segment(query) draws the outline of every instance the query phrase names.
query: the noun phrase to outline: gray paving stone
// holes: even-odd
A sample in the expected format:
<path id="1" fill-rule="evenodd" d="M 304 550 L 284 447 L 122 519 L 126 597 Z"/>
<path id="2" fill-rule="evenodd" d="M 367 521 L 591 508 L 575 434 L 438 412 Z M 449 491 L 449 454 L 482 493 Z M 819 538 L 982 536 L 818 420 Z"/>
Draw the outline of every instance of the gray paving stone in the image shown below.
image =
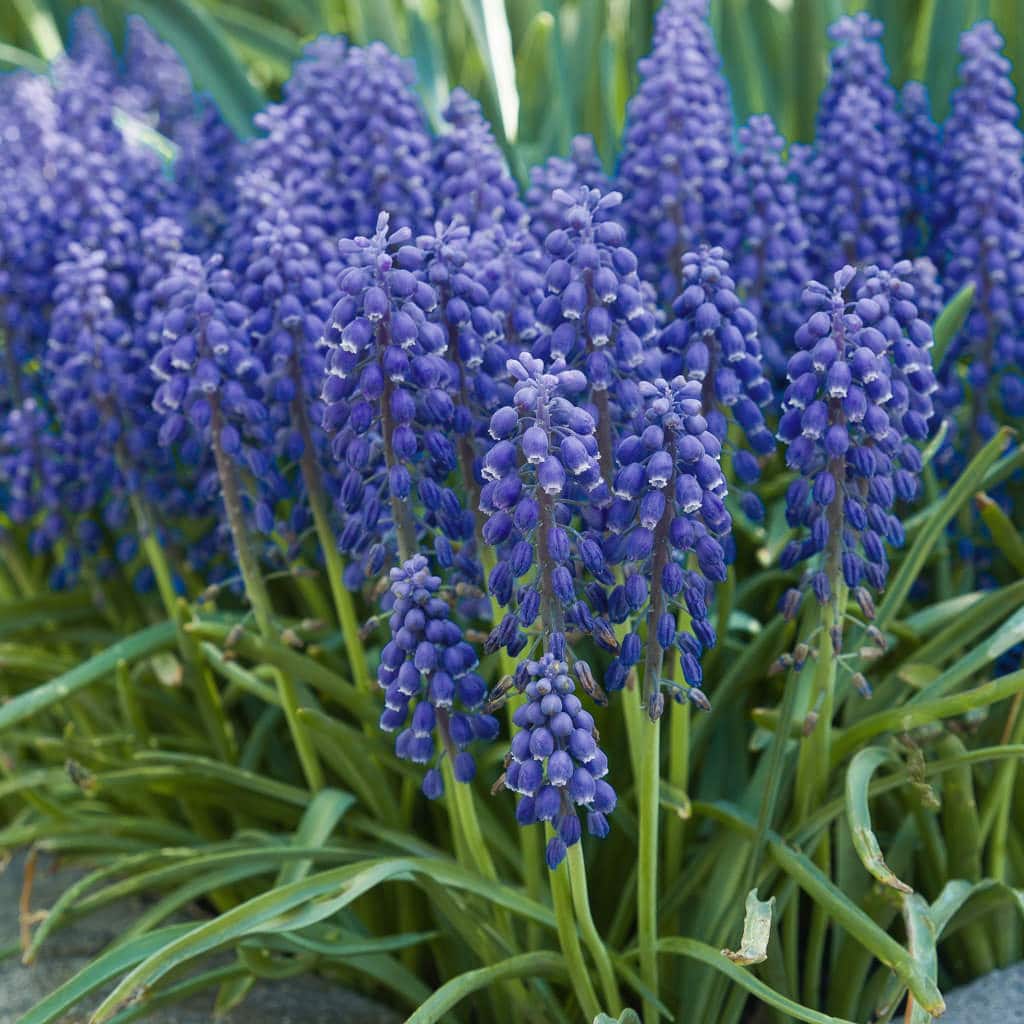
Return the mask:
<path id="1" fill-rule="evenodd" d="M 124 900 L 56 932 L 44 946 L 37 963 L 25 968 L 15 956 L 0 962 L 0 1024 L 15 1024 L 32 1006 L 89 963 L 90 959 L 118 936 L 146 904 L 140 900 Z M 306 976 L 277 982 L 257 982 L 239 1007 L 221 1020 L 224 1024 L 398 1024 L 400 1017 L 394 1011 L 315 977 Z M 18 940 L 20 899 L 25 858 L 19 854 L 0 875 L 0 948 Z M 38 858 L 31 900 L 32 911 L 48 908 L 82 872 L 69 868 L 55 869 L 53 860 Z M 211 1024 L 213 992 L 147 1015 L 144 1019 L 155 1024 Z M 84 1003 L 61 1024 L 84 1024 L 100 997 Z"/>
<path id="2" fill-rule="evenodd" d="M 946 994 L 947 1012 L 941 1019 L 942 1024 L 1024 1024 L 1024 962 L 993 972 Z"/>

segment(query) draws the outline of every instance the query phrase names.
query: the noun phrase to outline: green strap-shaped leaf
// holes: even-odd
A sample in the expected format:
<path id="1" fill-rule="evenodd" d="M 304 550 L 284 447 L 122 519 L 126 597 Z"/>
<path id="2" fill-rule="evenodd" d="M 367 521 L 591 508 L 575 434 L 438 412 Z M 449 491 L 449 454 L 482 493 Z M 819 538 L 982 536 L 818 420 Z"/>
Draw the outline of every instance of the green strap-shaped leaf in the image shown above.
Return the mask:
<path id="1" fill-rule="evenodd" d="M 982 518 L 991 533 L 993 541 L 1002 554 L 1018 573 L 1024 575 L 1024 541 L 1013 522 L 1004 510 L 985 493 L 976 494 L 975 500 Z"/>
<path id="2" fill-rule="evenodd" d="M 968 282 L 948 302 L 936 320 L 933 332 L 934 342 L 932 357 L 935 366 L 940 367 L 953 339 L 963 326 L 974 299 L 975 287 L 974 282 Z"/>
<path id="3" fill-rule="evenodd" d="M 406 1024 L 433 1024 L 441 1019 L 451 1009 L 474 992 L 487 989 L 501 981 L 513 978 L 543 976 L 560 976 L 565 974 L 566 968 L 561 955 L 553 950 L 546 950 L 512 957 L 498 963 L 461 974 L 445 983 L 407 1019 Z"/>
<path id="4" fill-rule="evenodd" d="M 50 681 L 18 695 L 0 707 L 0 732 L 65 700 L 84 688 L 107 678 L 112 678 L 117 663 L 122 660 L 131 662 L 173 645 L 177 629 L 173 622 L 167 621 L 147 628 L 130 636 Z"/>
<path id="5" fill-rule="evenodd" d="M 988 470 L 998 459 L 1010 441 L 1013 432 L 1004 426 L 970 462 L 942 502 L 931 510 L 927 522 L 910 548 L 899 569 L 887 587 L 885 597 L 878 609 L 877 626 L 884 630 L 898 612 L 947 524 L 977 491 Z"/>
<path id="6" fill-rule="evenodd" d="M 174 47 L 186 65 L 197 89 L 210 93 L 227 122 L 238 136 L 245 138 L 254 135 L 253 117 L 265 104 L 266 100 L 258 88 L 249 80 L 245 67 L 235 53 L 226 33 L 208 11 L 193 0 L 114 0 L 125 13 L 141 14 L 159 36 Z"/>
<path id="7" fill-rule="evenodd" d="M 325 788 L 317 793 L 308 807 L 292 839 L 297 846 L 318 846 L 326 841 L 344 815 L 355 804 L 355 798 L 350 794 L 334 788 Z M 299 880 L 307 875 L 314 864 L 308 859 L 283 865 L 278 875 L 276 885 L 284 885 Z"/>
<path id="8" fill-rule="evenodd" d="M 193 925 L 186 923 L 164 928 L 117 947 L 101 955 L 36 1005 L 19 1020 L 18 1024 L 50 1024 L 61 1019 L 77 1002 L 180 937 L 188 933 Z"/>
<path id="9" fill-rule="evenodd" d="M 269 19 L 246 9 L 235 3 L 215 3 L 206 0 L 219 25 L 228 32 L 233 40 L 276 64 L 286 77 L 291 74 L 291 67 L 301 50 L 299 38 L 294 32 Z"/>
<path id="10" fill-rule="evenodd" d="M 946 718 L 955 717 L 976 709 L 986 707 L 1024 691 L 1024 669 L 964 692 L 888 709 L 857 722 L 836 739 L 832 754 L 832 763 L 837 764 L 870 739 L 887 732 L 908 730 Z"/>
<path id="11" fill-rule="evenodd" d="M 912 889 L 896 877 L 885 861 L 878 840 L 871 823 L 869 800 L 869 789 L 872 776 L 877 768 L 887 763 L 898 763 L 898 759 L 890 751 L 877 747 L 871 747 L 860 751 L 852 760 L 846 775 L 846 808 L 853 844 L 864 866 L 870 874 L 883 884 L 903 893 L 911 893 Z"/>
<path id="12" fill-rule="evenodd" d="M 497 103 L 501 118 L 502 137 L 510 142 L 514 141 L 518 132 L 519 100 L 510 30 L 503 0 L 461 0 L 461 5 L 468 22 L 481 57 L 488 72 L 488 77 Z"/>
<path id="13" fill-rule="evenodd" d="M 661 939 L 657 945 L 660 953 L 687 957 L 699 961 L 719 972 L 769 1006 L 780 1011 L 787 1016 L 811 1024 L 853 1024 L 853 1022 L 825 1014 L 799 1004 L 773 989 L 755 975 L 732 962 L 710 946 L 694 939 L 674 937 Z"/>
<path id="14" fill-rule="evenodd" d="M 48 70 L 48 63 L 35 54 L 8 43 L 0 43 L 0 65 L 5 65 L 14 68 L 21 68 L 37 74 L 46 74 Z"/>
<path id="15" fill-rule="evenodd" d="M 39 55 L 46 62 L 52 61 L 63 52 L 64 48 L 54 15 L 48 3 L 37 0 L 12 0 Z"/>
<path id="16" fill-rule="evenodd" d="M 495 904 L 554 928 L 552 911 L 508 886 L 492 882 L 447 861 L 418 858 L 369 859 L 313 875 L 295 882 L 274 888 L 235 907 L 215 919 L 199 925 L 154 952 L 118 984 L 93 1015 L 92 1024 L 108 1021 L 138 990 L 147 991 L 167 973 L 207 953 L 258 934 L 297 931 L 329 918 L 380 884 L 399 879 L 414 880 L 419 874 L 440 885 L 472 892 Z"/>
<path id="17" fill-rule="evenodd" d="M 1018 607 L 1017 611 L 1013 614 L 986 638 L 973 644 L 963 656 L 909 699 L 908 704 L 913 705 L 936 699 L 950 692 L 1024 640 L 1024 607 Z M 1007 610 L 1004 605 L 1003 612 Z"/>
<path id="18" fill-rule="evenodd" d="M 897 974 L 922 1005 L 935 1015 L 941 1014 L 946 1007 L 935 983 L 922 972 L 913 957 L 828 878 L 807 856 L 790 846 L 776 833 L 769 831 L 766 836 L 767 845 L 778 866 L 845 931 Z M 757 824 L 751 816 L 736 806 L 722 800 L 710 803 L 694 802 L 694 812 L 721 821 L 751 837 L 757 836 Z M 802 1018 L 788 1006 L 786 1011 L 802 1020 L 830 1022 L 834 1019 L 823 1015 Z M 716 959 L 748 979 L 752 976 L 716 953 Z M 1024 671 L 1020 683 L 1024 687 Z"/>
<path id="19" fill-rule="evenodd" d="M 948 882 L 930 907 L 918 894 L 907 898 L 903 908 L 910 950 L 925 971 L 933 978 L 937 978 L 938 972 L 937 944 L 939 940 L 969 923 L 977 917 L 1009 904 L 1024 918 L 1024 891 L 1015 889 L 993 879 L 987 879 L 977 883 L 957 879 Z M 933 1017 L 923 1008 L 915 1003 L 910 1008 L 906 1020 L 908 1024 L 931 1024 Z M 894 980 L 890 984 L 884 1000 L 886 1005 L 895 1005 L 902 996 L 901 986 Z"/>
<path id="20" fill-rule="evenodd" d="M 418 8 L 409 6 L 407 12 L 411 49 L 417 72 L 416 85 L 431 124 L 436 132 L 442 124 L 442 111 L 447 101 L 450 89 L 447 73 L 443 41 L 435 22 L 426 20 Z"/>

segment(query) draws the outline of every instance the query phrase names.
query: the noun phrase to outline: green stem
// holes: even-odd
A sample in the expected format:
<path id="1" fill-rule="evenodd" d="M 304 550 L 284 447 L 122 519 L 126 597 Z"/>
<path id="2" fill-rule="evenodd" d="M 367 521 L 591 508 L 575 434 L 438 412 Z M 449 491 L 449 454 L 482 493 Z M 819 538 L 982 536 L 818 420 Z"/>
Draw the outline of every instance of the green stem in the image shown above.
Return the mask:
<path id="1" fill-rule="evenodd" d="M 483 836 L 476 810 L 471 785 L 456 781 L 454 774 L 454 758 L 451 751 L 446 751 L 446 756 L 442 758 L 442 770 L 444 775 L 445 789 L 452 797 L 451 808 L 453 823 L 461 833 L 472 861 L 482 876 L 491 881 L 497 881 L 496 868 Z M 443 737 L 448 745 L 447 718 L 445 711 L 438 711 L 439 723 Z"/>
<path id="2" fill-rule="evenodd" d="M 327 502 L 313 444 L 313 439 L 304 402 L 300 392 L 293 403 L 294 414 L 303 440 L 303 452 L 300 467 L 319 544 L 324 558 L 330 590 L 343 637 L 352 678 L 363 692 L 375 689 L 368 670 L 360 632 L 360 625 L 352 595 L 344 585 L 343 578 L 345 566 L 338 549 L 330 521 Z M 301 377 L 296 368 L 297 384 L 301 382 Z"/>
<path id="3" fill-rule="evenodd" d="M 559 940 L 573 988 L 586 1020 L 591 1021 L 601 1013 L 601 1008 L 585 962 L 575 920 L 568 873 L 557 869 L 548 872 Z"/>
<path id="4" fill-rule="evenodd" d="M 614 1016 L 618 1015 L 621 1009 L 621 999 L 611 959 L 593 919 L 590 907 L 586 869 L 581 843 L 576 843 L 568 848 L 568 865 L 574 909 L 582 936 L 596 964 L 607 1012 Z"/>
<path id="5" fill-rule="evenodd" d="M 689 784 L 690 737 L 691 711 L 689 704 L 673 702 L 669 712 L 669 750 L 668 771 L 669 783 L 685 794 Z M 684 819 L 678 814 L 669 816 L 666 822 L 664 848 L 666 870 L 671 877 L 681 871 L 685 825 Z M 678 628 L 681 632 L 689 629 L 691 621 L 688 612 L 682 608 L 678 614 Z M 674 678 L 682 683 L 679 661 L 676 657 Z M 722 629 L 719 635 L 725 638 L 726 630 Z"/>
<path id="6" fill-rule="evenodd" d="M 22 592 L 22 596 L 27 598 L 35 595 L 35 589 L 30 574 L 16 546 L 5 540 L 1 548 L 6 566 L 12 578 Z"/>
<path id="7" fill-rule="evenodd" d="M 637 887 L 638 940 L 642 978 L 652 995 L 659 991 L 657 950 L 658 846 L 660 763 L 660 724 L 645 718 L 642 723 L 642 744 L 641 773 L 637 788 L 639 836 Z M 646 997 L 643 1000 L 643 1019 L 646 1024 L 655 1024 L 660 1013 L 654 1001 Z"/>
<path id="8" fill-rule="evenodd" d="M 117 663 L 115 676 L 117 692 L 122 715 L 135 737 L 139 745 L 148 748 L 150 741 L 150 734 L 146 720 L 134 689 L 133 682 L 130 677 L 128 664 L 124 659 Z"/>
<path id="9" fill-rule="evenodd" d="M 225 509 L 246 591 L 260 635 L 267 642 L 275 639 L 271 603 L 258 560 L 251 544 L 245 520 L 241 492 L 235 467 L 221 446 L 222 414 L 218 403 L 214 402 L 212 406 L 211 435 L 213 452 L 221 484 Z M 300 720 L 297 692 L 293 680 L 283 672 L 275 671 L 275 678 L 281 703 L 308 786 L 314 791 L 321 789 L 324 781 L 315 746 Z"/>
<path id="10" fill-rule="evenodd" d="M 991 842 L 989 850 L 989 876 L 1006 882 L 1009 825 L 1018 766 L 1017 760 L 1008 760 L 1001 764 L 996 772 L 996 778 L 982 807 L 979 843 L 983 845 L 991 830 Z M 1014 699 L 1001 741 L 1003 745 L 1017 745 L 1024 741 L 1024 716 L 1021 712 L 1024 694 L 1018 693 Z"/>
<path id="11" fill-rule="evenodd" d="M 200 656 L 194 639 L 183 631 L 184 615 L 174 587 L 173 576 L 154 524 L 154 517 L 146 499 L 141 494 L 132 494 L 131 503 L 139 531 L 142 547 L 154 574 L 158 592 L 168 617 L 173 620 L 178 632 L 178 647 L 185 664 L 193 670 L 190 674 L 197 703 L 204 726 L 219 756 L 227 762 L 236 762 L 238 753 L 236 741 L 225 715 L 219 690 L 210 668 Z"/>
<path id="12" fill-rule="evenodd" d="M 798 761 L 795 796 L 797 820 L 803 820 L 822 801 L 829 776 L 829 766 L 836 671 L 836 659 L 830 635 L 835 616 L 832 604 L 822 606 L 819 622 L 818 654 L 813 683 L 813 702 L 818 718 L 809 736 L 801 745 Z"/>

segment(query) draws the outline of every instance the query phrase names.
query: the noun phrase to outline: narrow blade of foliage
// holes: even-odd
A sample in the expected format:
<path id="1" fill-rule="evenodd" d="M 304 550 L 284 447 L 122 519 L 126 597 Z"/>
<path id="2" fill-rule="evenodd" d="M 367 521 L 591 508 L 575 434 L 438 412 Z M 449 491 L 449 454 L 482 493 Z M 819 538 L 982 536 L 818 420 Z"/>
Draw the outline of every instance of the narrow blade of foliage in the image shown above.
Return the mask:
<path id="1" fill-rule="evenodd" d="M 913 584 L 920 574 L 940 536 L 950 521 L 978 489 L 985 474 L 1001 455 L 1009 442 L 1012 432 L 1004 426 L 971 461 L 941 503 L 930 511 L 928 520 L 904 558 L 899 569 L 890 582 L 878 610 L 877 625 L 883 630 L 899 611 Z"/>
<path id="2" fill-rule="evenodd" d="M 566 969 L 561 956 L 552 949 L 512 957 L 500 963 L 480 968 L 455 977 L 443 985 L 407 1019 L 406 1024 L 433 1024 L 443 1018 L 445 1014 L 474 992 L 487 989 L 501 981 L 511 978 L 564 975 Z"/>
<path id="3" fill-rule="evenodd" d="M 38 687 L 18 695 L 0 707 L 0 732 L 55 705 L 91 685 L 112 677 L 116 665 L 121 661 L 131 662 L 173 645 L 177 627 L 173 622 L 167 621 L 147 628 L 115 644 L 67 672 Z"/>
<path id="4" fill-rule="evenodd" d="M 973 303 L 975 291 L 974 282 L 968 282 L 949 301 L 936 320 L 933 331 L 934 343 L 932 354 L 934 365 L 940 366 L 952 341 L 962 327 Z"/>
<path id="5" fill-rule="evenodd" d="M 247 137 L 253 134 L 252 118 L 265 104 L 265 99 L 250 80 L 244 67 L 233 51 L 228 37 L 210 14 L 199 5 L 188 0 L 116 0 L 117 5 L 126 12 L 142 14 L 157 33 L 174 47 L 188 68 L 197 88 L 210 93 L 228 123 L 239 137 Z"/>
<path id="6" fill-rule="evenodd" d="M 869 800 L 869 789 L 873 773 L 884 764 L 895 761 L 895 756 L 885 749 L 873 747 L 862 750 L 853 758 L 846 774 L 846 799 L 847 817 L 854 846 L 865 868 L 880 882 L 902 893 L 909 893 L 913 890 L 898 878 L 886 863 L 877 837 L 871 823 Z"/>
<path id="7" fill-rule="evenodd" d="M 752 994 L 767 1005 L 794 1019 L 812 1024 L 853 1024 L 853 1022 L 825 1014 L 804 1006 L 780 994 L 750 972 L 735 964 L 712 947 L 693 939 L 675 937 L 658 940 L 658 951 L 663 954 L 682 956 L 696 960 L 723 974 L 731 981 Z"/>

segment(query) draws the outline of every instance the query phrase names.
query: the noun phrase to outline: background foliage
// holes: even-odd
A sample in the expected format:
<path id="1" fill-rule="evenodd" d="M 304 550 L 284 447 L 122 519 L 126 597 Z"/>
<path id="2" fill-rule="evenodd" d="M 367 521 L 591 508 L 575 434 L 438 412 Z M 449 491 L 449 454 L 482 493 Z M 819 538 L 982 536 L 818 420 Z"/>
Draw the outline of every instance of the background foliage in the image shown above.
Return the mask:
<path id="1" fill-rule="evenodd" d="M 198 87 L 214 92 L 237 131 L 248 131 L 248 117 L 276 93 L 305 41 L 321 32 L 344 33 L 358 43 L 379 39 L 416 61 L 418 87 L 435 126 L 449 88 L 461 84 L 482 100 L 495 130 L 511 143 L 516 173 L 555 152 L 566 152 L 572 135 L 583 130 L 594 135 L 606 165 L 613 161 L 627 100 L 636 86 L 636 61 L 649 50 L 655 0 L 191 0 L 95 0 L 94 6 L 117 41 L 124 32 L 124 13 L 140 13 L 182 54 Z M 1019 92 L 1024 81 L 1024 24 L 1018 0 L 712 0 L 710 17 L 731 87 L 738 121 L 753 112 L 768 111 L 790 141 L 811 141 L 814 113 L 827 71 L 827 26 L 842 14 L 865 10 L 885 23 L 885 50 L 896 87 L 911 78 L 927 83 L 937 119 L 944 118 L 956 76 L 958 33 L 982 18 L 992 18 L 1006 40 Z M 0 10 L 0 64 L 38 68 L 57 51 L 79 0 L 12 0 Z"/>

